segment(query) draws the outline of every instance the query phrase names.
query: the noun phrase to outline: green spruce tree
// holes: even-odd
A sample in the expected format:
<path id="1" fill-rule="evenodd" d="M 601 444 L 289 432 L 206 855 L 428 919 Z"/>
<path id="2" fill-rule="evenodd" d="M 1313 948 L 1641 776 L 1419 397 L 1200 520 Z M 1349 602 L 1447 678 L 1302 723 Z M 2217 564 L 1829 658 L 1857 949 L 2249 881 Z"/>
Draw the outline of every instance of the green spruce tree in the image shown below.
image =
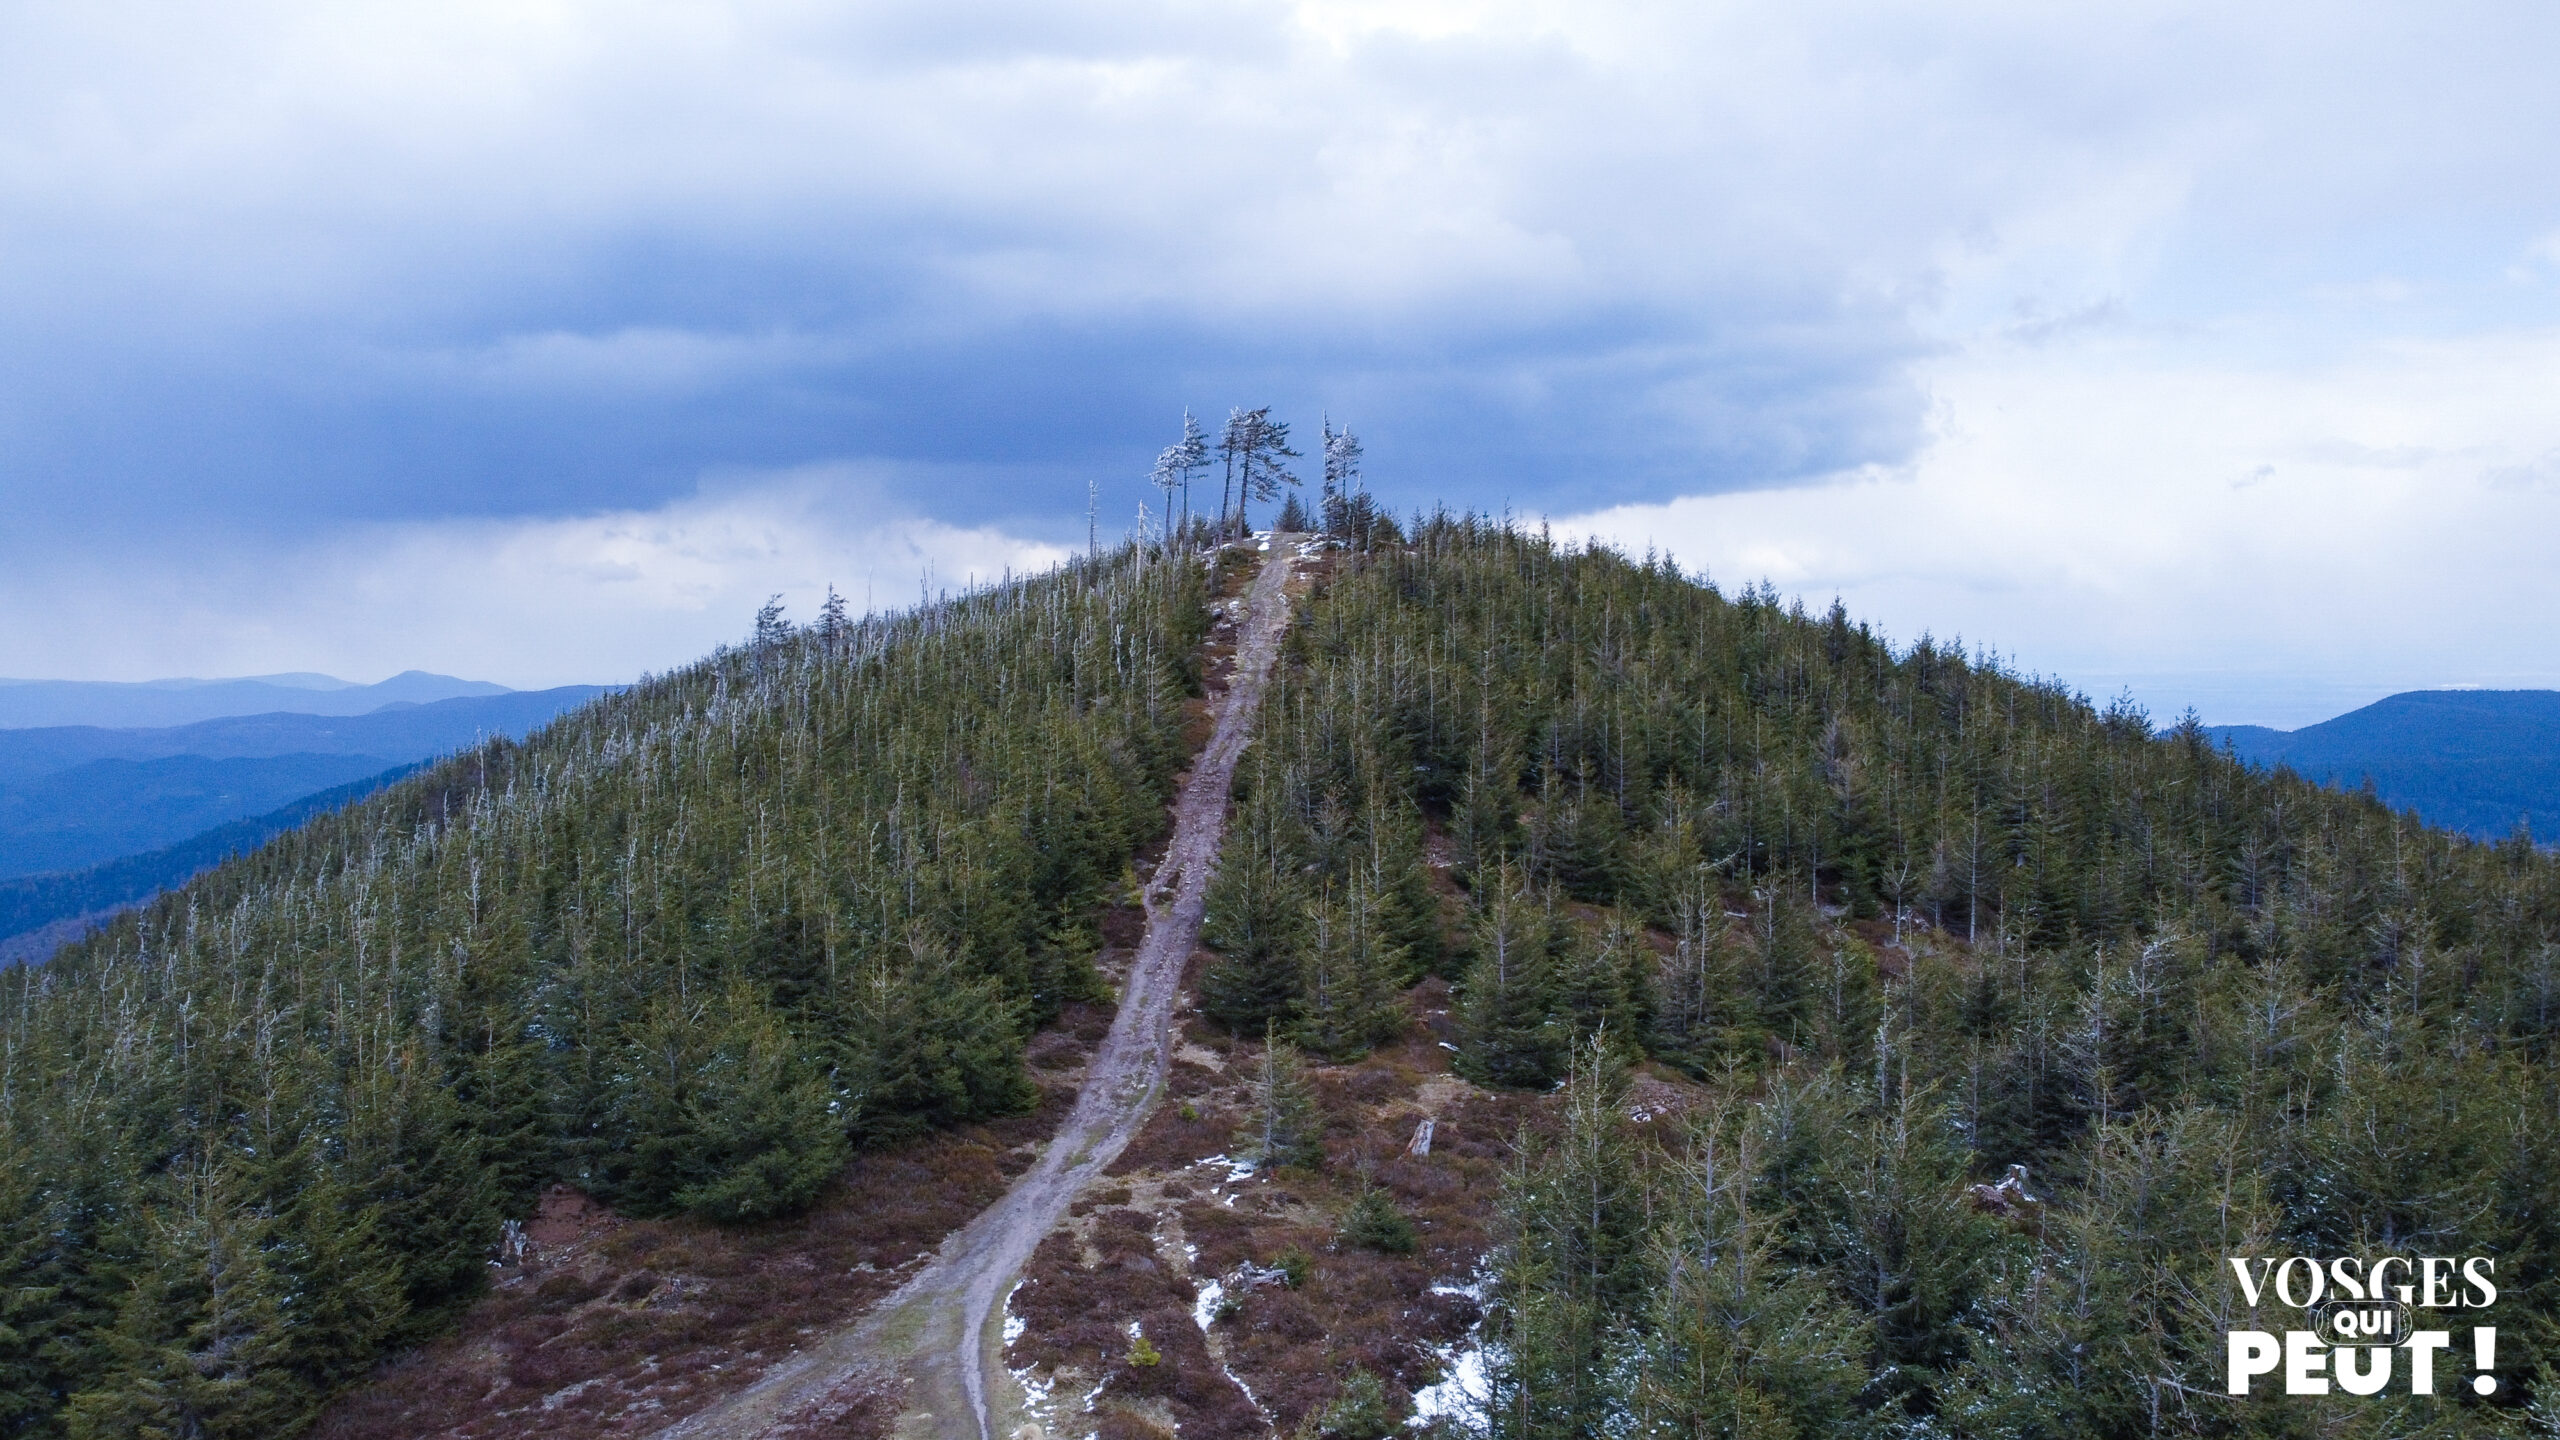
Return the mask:
<path id="1" fill-rule="evenodd" d="M 1323 1158 L 1323 1117 L 1309 1091 L 1297 1051 L 1273 1029 L 1267 1030 L 1263 1052 L 1252 1083 L 1250 1107 L 1233 1143 L 1236 1155 L 1263 1171 L 1318 1164 Z"/>
<path id="2" fill-rule="evenodd" d="M 1328 893 L 1309 904 L 1301 931 L 1305 947 L 1300 958 L 1299 1005 L 1293 1034 L 1309 1051 L 1333 1060 L 1351 1059 L 1396 1036 L 1405 1022 L 1400 993 L 1408 962 L 1385 932 L 1384 917 L 1373 893 L 1355 876 L 1342 899 Z"/>
<path id="3" fill-rule="evenodd" d="M 1572 1050 L 1561 1132 L 1548 1139 L 1524 1133 L 1501 1197 L 1487 1326 L 1490 1393 L 1487 1409 L 1492 1440 L 1591 1440 L 1608 1433 L 1616 1407 L 1609 1362 L 1619 1317 L 1640 1293 L 1641 1267 L 1634 1262 L 1643 1240 L 1644 1177 L 1621 1110 L 1625 1073 L 1597 1036 Z"/>
<path id="4" fill-rule="evenodd" d="M 1508 869 L 1488 878 L 1489 896 L 1473 928 L 1473 959 L 1464 976 L 1458 1007 L 1459 1048 L 1457 1069 L 1480 1084 L 1515 1087 L 1545 1087 L 1562 1074 L 1568 1050 L 1569 1026 L 1555 1011 L 1556 990 L 1552 952 L 1556 927 L 1546 903 L 1520 885 Z"/>
<path id="5" fill-rule="evenodd" d="M 292 1281 L 272 1263 L 276 1223 L 244 1199 L 238 1177 L 196 1162 L 168 1181 L 162 1202 L 134 1218 L 136 1250 L 113 1327 L 104 1337 L 106 1367 L 90 1387 L 69 1398 L 65 1416 L 70 1440 L 260 1440 L 298 1430 L 321 1395 L 291 1363 L 294 1337 L 287 1331 Z"/>

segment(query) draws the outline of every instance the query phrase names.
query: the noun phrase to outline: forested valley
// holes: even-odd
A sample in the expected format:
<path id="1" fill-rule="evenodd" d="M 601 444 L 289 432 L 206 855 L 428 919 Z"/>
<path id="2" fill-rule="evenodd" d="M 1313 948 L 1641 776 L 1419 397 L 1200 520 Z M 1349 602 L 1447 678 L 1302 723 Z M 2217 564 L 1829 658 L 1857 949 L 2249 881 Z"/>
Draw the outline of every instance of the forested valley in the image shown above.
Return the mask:
<path id="1" fill-rule="evenodd" d="M 1129 550 L 889 618 L 848 618 L 840 601 L 804 628 L 768 609 L 752 642 L 591 704 L 519 745 L 496 742 L 447 761 L 218 869 L 43 964 L 7 972 L 0 1018 L 0 1434 L 273 1438 L 294 1433 L 328 1394 L 445 1323 L 481 1289 L 502 1221 L 527 1215 L 540 1188 L 563 1180 L 627 1213 L 749 1222 L 805 1205 L 858 1148 L 1026 1105 L 1025 1035 L 1063 1002 L 1097 992 L 1088 916 L 1163 820 L 1207 616 L 1200 566 L 1157 564 Z"/>
<path id="2" fill-rule="evenodd" d="M 1177 1076 L 1182 1126 L 1313 1195 L 1360 1168 L 1341 1243 L 1411 1254 L 1421 1196 L 1482 1209 L 1481 1327 L 1482 1404 L 1428 1423 L 1490 1438 L 2560 1434 L 2551 1317 L 2560 1295 L 2560 865 L 2525 841 L 2485 845 L 2216 751 L 2192 717 L 2169 728 L 1929 639 L 1896 646 L 1845 614 L 1471 516 L 1393 520 L 1328 484 L 1321 575 L 1299 608 L 1242 767 L 1208 915 L 1197 1012 L 1240 1057 L 1246 1125 Z M 443 1326 L 481 1290 L 499 1227 L 562 1182 L 625 1212 L 751 1226 L 808 1204 L 854 1155 L 1024 1107 L 1026 1038 L 1063 1004 L 1104 998 L 1092 920 L 1164 825 L 1217 578 L 1189 545 L 1141 544 L 894 618 L 764 619 L 753 641 L 585 708 L 523 744 L 475 749 L 217 870 L 43 965 L 9 973 L 0 1014 L 0 1434 L 290 1435 L 326 1396 Z M 2224 1332 L 2289 1324 L 2241 1306 L 2224 1257 L 2295 1253 L 2495 1256 L 2500 1388 L 2476 1398 L 2448 1351 L 2435 1397 L 2224 1395 Z M 1425 1055 L 1511 1108 L 1500 1187 L 1460 1196 L 1411 1157 L 1371 1181 L 1372 1139 L 1311 1119 L 1310 1079 L 1389 1052 Z M 1280 1433 L 1376 1440 L 1403 1427 L 1415 1387 L 1344 1363 Z M 1152 1342 L 1113 1371 L 1171 1385 Z"/>

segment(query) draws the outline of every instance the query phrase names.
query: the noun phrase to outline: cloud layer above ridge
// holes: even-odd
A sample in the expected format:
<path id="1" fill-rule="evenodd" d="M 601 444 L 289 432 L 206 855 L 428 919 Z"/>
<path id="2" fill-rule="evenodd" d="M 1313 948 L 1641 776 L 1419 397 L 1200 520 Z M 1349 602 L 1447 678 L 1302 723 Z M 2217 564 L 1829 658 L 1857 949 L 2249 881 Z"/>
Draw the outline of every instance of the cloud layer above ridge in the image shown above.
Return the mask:
<path id="1" fill-rule="evenodd" d="M 2297 376 L 2391 345 L 2465 344 L 2560 326 L 2560 107 L 2541 75 L 2560 17 L 2532 6 L 2138 6 L 2086 13 L 2017 5 L 893 4 L 242 6 L 195 14 L 115 2 L 0 18 L 0 478 L 15 520 L 1 546 L 111 573 L 147 550 L 210 617 L 254 583 L 183 556 L 210 524 L 268 554 L 334 554 L 409 526 L 546 525 L 693 505 L 706 475 L 844 466 L 932 482 L 859 494 L 916 523 L 1078 542 L 1087 480 L 1101 479 L 1115 530 L 1180 408 L 1272 401 L 1309 428 L 1323 411 L 1360 424 L 1389 498 L 1568 513 L 1789 488 L 1811 493 L 1941 452 L 1959 372 L 2086 370 L 2129 345 L 2162 373 Z M 2461 443 L 2512 469 L 2540 453 L 2488 416 Z M 2134 462 L 2121 484 L 2184 483 Z"/>

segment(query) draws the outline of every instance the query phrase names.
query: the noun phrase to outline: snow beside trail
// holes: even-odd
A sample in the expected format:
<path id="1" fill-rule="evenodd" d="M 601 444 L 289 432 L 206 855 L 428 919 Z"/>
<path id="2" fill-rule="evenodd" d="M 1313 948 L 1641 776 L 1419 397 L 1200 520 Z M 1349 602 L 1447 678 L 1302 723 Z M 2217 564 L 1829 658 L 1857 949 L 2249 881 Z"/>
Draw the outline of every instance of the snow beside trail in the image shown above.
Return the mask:
<path id="1" fill-rule="evenodd" d="M 1486 1422 L 1485 1409 L 1490 1397 L 1486 1349 L 1478 1345 L 1444 1352 L 1444 1379 L 1415 1393 L 1413 1426 L 1425 1426 L 1444 1416 L 1470 1428 L 1481 1428 Z"/>
<path id="2" fill-rule="evenodd" d="M 1015 1368 L 1007 1366 L 1007 1372 L 1022 1391 L 1024 1415 L 1044 1424 L 1052 1414 L 1055 1380 L 1039 1378 L 1035 1367 Z M 1024 1282 L 1018 1281 L 1006 1294 L 1003 1316 L 1003 1337 L 1008 1347 L 1026 1331 L 1026 1322 L 1010 1310 L 1011 1301 Z"/>
<path id="3" fill-rule="evenodd" d="M 1218 1306 L 1225 1294 L 1222 1281 L 1211 1279 L 1200 1286 L 1193 1310 L 1194 1321 L 1205 1333 L 1215 1321 Z"/>
<path id="4" fill-rule="evenodd" d="M 1410 1424 L 1418 1428 L 1445 1417 L 1473 1431 L 1486 1426 L 1490 1392 L 1488 1349 L 1481 1339 L 1481 1318 L 1463 1341 L 1449 1347 L 1433 1347 L 1442 1364 L 1443 1379 L 1414 1393 L 1415 1414 Z M 1464 1285 L 1441 1280 L 1429 1287 L 1432 1294 L 1466 1298 L 1483 1307 L 1489 1277 L 1481 1272 Z"/>

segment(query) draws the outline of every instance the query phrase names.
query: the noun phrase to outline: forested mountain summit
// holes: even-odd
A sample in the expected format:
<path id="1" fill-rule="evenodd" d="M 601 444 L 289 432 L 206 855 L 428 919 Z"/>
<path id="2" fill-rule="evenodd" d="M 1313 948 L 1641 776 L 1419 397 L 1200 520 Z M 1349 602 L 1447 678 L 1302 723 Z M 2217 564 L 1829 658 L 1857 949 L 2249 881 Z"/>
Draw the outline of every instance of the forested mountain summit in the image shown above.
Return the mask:
<path id="1" fill-rule="evenodd" d="M 1239 769 L 1195 998 L 1233 1064 L 1185 1074 L 1134 1155 L 1255 1165 L 1289 1248 L 1246 1249 L 1244 1208 L 1151 1181 L 1152 1199 L 1293 1290 L 1362 1253 L 1485 1235 L 1456 1273 L 1328 1297 L 1158 1295 L 1177 1325 L 1228 1326 L 1217 1365 L 1291 1367 L 1224 1410 L 1250 1433 L 1386 1434 L 1441 1360 L 1394 1327 L 1481 1293 L 1481 1404 L 1435 1410 L 1443 1429 L 1499 1436 L 2525 1435 L 2559 1281 L 2560 861 L 2422 826 L 2372 799 L 2236 763 L 2192 721 L 2168 728 L 1934 644 L 1893 645 L 1849 616 L 1472 517 L 1362 518 L 1325 542 Z M 628 1212 L 753 1225 L 807 1201 L 858 1149 L 1019 1107 L 1028 1028 L 1093 987 L 1091 919 L 1163 821 L 1210 621 L 1210 571 L 1190 555 L 1136 547 L 895 619 L 761 627 L 756 642 L 592 705 L 519 746 L 485 746 L 218 870 L 0 991 L 0 1434 L 290 1434 L 319 1397 L 440 1324 L 478 1288 L 499 1224 L 563 1181 Z M 2231 1397 L 2219 1392 L 2227 1330 L 2288 1327 L 2233 1295 L 2226 1257 L 2300 1253 L 2496 1256 L 2501 1386 L 2493 1396 Z M 1206 1348 L 1139 1350 L 1100 1272 L 1056 1270 L 1043 1317 L 1092 1321 L 1104 1378 L 1159 1407 L 1218 1390 Z M 1439 1153 L 1407 1144 L 1413 1110 L 1359 1100 L 1413 1077 L 1468 1116 Z M 1306 1252 L 1308 1198 L 1340 1194 L 1339 1254 Z M 1146 1234 L 1128 1184 L 1098 1224 Z"/>
<path id="2" fill-rule="evenodd" d="M 1123 552 L 893 617 L 849 620 L 839 602 L 805 629 L 765 615 L 754 642 L 591 703 L 519 744 L 491 742 L 231 861 L 0 988 L 0 1434 L 278 1436 L 297 1430 L 321 1397 L 443 1320 L 478 1289 L 502 1219 L 527 1215 L 539 1187 L 564 1179 L 626 1211 L 752 1220 L 804 1204 L 856 1146 L 1021 1106 L 1030 1090 L 1019 1058 L 1029 1026 L 1094 985 L 1083 918 L 1162 819 L 1206 615 L 1202 571 Z"/>

